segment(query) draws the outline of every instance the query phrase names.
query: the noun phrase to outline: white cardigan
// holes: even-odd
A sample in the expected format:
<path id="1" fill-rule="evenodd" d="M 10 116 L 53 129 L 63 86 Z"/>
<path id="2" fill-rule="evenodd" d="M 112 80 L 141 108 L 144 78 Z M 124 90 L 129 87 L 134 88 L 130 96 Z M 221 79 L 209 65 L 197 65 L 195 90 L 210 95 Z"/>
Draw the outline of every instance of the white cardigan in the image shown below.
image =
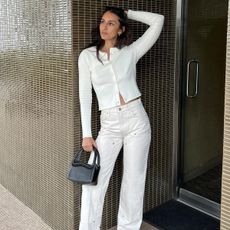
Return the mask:
<path id="1" fill-rule="evenodd" d="M 96 58 L 96 47 L 92 47 L 85 49 L 80 53 L 78 61 L 79 75 L 79 94 L 80 98 L 81 120 L 83 137 L 92 137 L 91 128 L 91 117 L 92 95 L 92 85 L 95 90 L 99 105 L 99 110 L 102 110 L 114 107 L 120 105 L 119 92 L 121 95 L 126 103 L 127 102 L 140 96 L 141 95 L 136 82 L 136 64 L 141 57 L 151 48 L 158 38 L 162 29 L 164 21 L 164 16 L 159 14 L 147 12 L 128 10 L 128 18 L 147 24 L 150 26 L 143 35 L 130 45 L 119 49 L 115 47 L 110 49 L 110 60 L 108 60 L 107 53 L 99 51 L 99 56 L 103 63 L 103 64 Z"/>

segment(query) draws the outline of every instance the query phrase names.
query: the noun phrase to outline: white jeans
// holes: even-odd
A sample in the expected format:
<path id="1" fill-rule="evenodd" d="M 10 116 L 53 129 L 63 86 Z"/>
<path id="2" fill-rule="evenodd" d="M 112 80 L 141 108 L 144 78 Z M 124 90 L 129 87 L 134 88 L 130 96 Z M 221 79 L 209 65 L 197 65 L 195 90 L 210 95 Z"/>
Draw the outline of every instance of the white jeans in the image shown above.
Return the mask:
<path id="1" fill-rule="evenodd" d="M 101 167 L 97 186 L 87 185 L 83 185 L 82 190 L 81 217 L 79 230 L 99 230 L 100 228 L 105 194 L 107 190 L 110 178 L 118 155 L 123 144 L 123 175 L 120 196 L 117 230 L 139 230 L 142 222 L 143 208 L 143 200 L 145 184 L 147 161 L 151 137 L 151 129 L 148 117 L 142 104 L 141 99 L 137 99 L 125 105 L 104 110 L 101 111 L 101 128 L 98 136 L 96 140 L 101 159 Z M 93 153 L 89 159 L 92 160 Z"/>

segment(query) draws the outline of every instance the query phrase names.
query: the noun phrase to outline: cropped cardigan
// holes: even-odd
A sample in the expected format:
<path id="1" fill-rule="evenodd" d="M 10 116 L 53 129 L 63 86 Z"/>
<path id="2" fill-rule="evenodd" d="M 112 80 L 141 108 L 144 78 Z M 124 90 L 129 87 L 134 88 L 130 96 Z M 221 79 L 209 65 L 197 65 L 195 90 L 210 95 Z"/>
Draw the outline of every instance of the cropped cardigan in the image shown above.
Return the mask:
<path id="1" fill-rule="evenodd" d="M 107 54 L 99 50 L 99 56 L 103 64 L 98 60 L 96 54 L 96 47 L 91 47 L 83 50 L 80 54 L 78 59 L 79 77 L 79 91 L 81 116 L 82 132 L 83 137 L 92 137 L 91 128 L 91 118 L 92 96 L 92 86 L 96 94 L 99 106 L 99 110 L 102 110 L 114 107 L 120 105 L 119 93 L 123 98 L 125 102 L 127 102 L 140 96 L 141 94 L 136 82 L 136 64 L 141 57 L 152 47 L 157 40 L 161 32 L 164 21 L 164 16 L 159 14 L 148 12 L 128 10 L 128 18 L 150 25 L 144 34 L 131 44 L 120 49 L 116 48 L 117 47 L 110 48 L 110 56 L 109 61 Z"/>

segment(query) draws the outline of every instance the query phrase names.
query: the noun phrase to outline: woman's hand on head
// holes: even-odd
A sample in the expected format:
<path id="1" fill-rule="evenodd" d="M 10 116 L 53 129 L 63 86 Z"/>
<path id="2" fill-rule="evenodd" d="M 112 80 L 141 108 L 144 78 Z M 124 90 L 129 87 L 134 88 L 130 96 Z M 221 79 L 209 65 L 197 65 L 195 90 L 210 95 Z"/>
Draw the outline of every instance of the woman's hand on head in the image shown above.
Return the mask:
<path id="1" fill-rule="evenodd" d="M 82 145 L 83 149 L 87 152 L 89 152 L 93 151 L 93 145 L 96 149 L 97 147 L 97 145 L 95 141 L 92 137 L 84 137 L 82 141 Z"/>

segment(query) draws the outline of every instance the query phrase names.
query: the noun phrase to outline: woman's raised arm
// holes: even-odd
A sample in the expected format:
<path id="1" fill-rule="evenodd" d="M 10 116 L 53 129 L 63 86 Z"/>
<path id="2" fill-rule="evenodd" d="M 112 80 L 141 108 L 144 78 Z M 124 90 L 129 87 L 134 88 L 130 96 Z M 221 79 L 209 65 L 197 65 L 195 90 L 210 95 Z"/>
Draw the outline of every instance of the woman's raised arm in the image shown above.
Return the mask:
<path id="1" fill-rule="evenodd" d="M 136 61 L 138 61 L 154 44 L 157 40 L 162 30 L 162 29 L 164 22 L 164 16 L 156 13 L 146 12 L 142 11 L 138 11 L 128 10 L 127 15 L 128 18 L 137 21 L 144 23 L 150 26 L 145 32 L 142 36 L 132 43 L 129 47 L 133 49 L 134 53 L 136 56 Z"/>

